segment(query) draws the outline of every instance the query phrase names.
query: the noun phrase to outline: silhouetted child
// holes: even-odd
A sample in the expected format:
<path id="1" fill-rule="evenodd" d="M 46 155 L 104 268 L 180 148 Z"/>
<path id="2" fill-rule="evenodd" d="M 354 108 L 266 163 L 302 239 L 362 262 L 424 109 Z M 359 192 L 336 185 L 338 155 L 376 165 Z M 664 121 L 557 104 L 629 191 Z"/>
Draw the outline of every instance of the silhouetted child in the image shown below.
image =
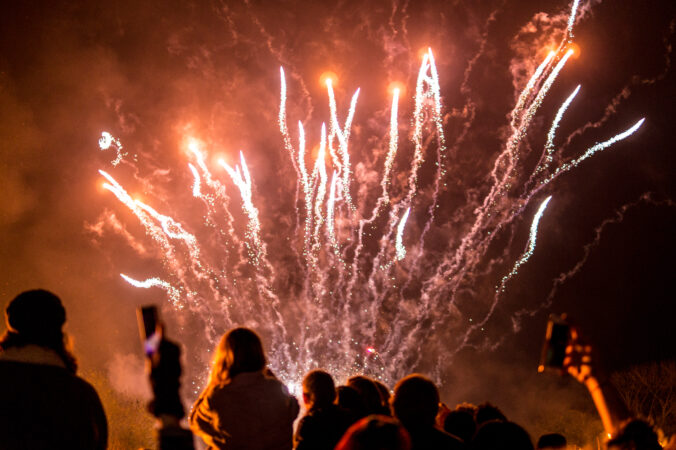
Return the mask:
<path id="1" fill-rule="evenodd" d="M 299 422 L 294 440 L 296 450 L 321 449 L 332 450 L 352 423 L 349 413 L 335 404 L 336 392 L 334 382 L 330 374 L 321 370 L 315 370 L 308 373 L 303 380 L 303 400 L 307 409 L 307 413 Z"/>

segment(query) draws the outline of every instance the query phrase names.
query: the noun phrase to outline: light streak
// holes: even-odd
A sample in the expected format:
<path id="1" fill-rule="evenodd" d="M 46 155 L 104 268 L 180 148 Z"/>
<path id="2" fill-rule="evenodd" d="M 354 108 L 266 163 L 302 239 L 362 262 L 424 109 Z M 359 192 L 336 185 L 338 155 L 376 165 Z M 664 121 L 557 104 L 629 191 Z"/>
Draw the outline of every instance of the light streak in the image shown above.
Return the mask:
<path id="1" fill-rule="evenodd" d="M 631 127 L 623 132 L 618 134 L 603 142 L 598 143 L 591 147 L 582 155 L 569 162 L 558 167 L 552 175 L 542 182 L 542 185 L 547 184 L 557 177 L 561 174 L 570 170 L 578 166 L 583 161 L 589 158 L 595 154 L 609 147 L 617 142 L 625 139 L 633 134 L 641 127 L 645 120 L 643 117 Z"/>
<path id="2" fill-rule="evenodd" d="M 573 35 L 573 27 L 575 22 L 575 18 L 579 2 L 579 0 L 574 0 L 573 3 L 567 26 L 567 30 L 566 35 L 567 33 L 568 42 L 572 42 L 571 41 L 574 36 Z"/>
<path id="3" fill-rule="evenodd" d="M 134 200 L 136 205 L 152 217 L 159 222 L 165 234 L 170 238 L 185 241 L 197 253 L 199 252 L 196 246 L 197 241 L 195 236 L 185 230 L 182 225 L 170 217 L 159 213 L 154 209 L 148 205 L 138 200 Z"/>
<path id="4" fill-rule="evenodd" d="M 534 252 L 536 245 L 536 241 L 539 223 L 544 212 L 552 197 L 553 196 L 549 196 L 541 203 L 533 219 L 530 229 L 529 239 L 524 252 L 514 265 L 511 271 L 501 279 L 500 285 L 497 289 L 497 292 L 504 292 L 507 282 L 517 274 L 520 267 L 528 261 Z"/>
<path id="5" fill-rule="evenodd" d="M 324 218 L 322 213 L 323 205 L 326 194 L 327 172 L 326 173 L 325 155 L 326 143 L 327 139 L 326 132 L 326 128 L 324 124 L 322 124 L 321 135 L 321 141 L 319 150 L 313 173 L 313 179 L 319 178 L 319 182 L 315 202 L 315 219 L 314 246 L 318 251 L 321 246 L 319 235 L 319 232 L 324 222 Z"/>
<path id="6" fill-rule="evenodd" d="M 298 121 L 299 133 L 298 164 L 300 175 L 300 181 L 302 189 L 304 195 L 305 211 L 306 212 L 304 238 L 304 253 L 308 259 L 310 256 L 311 248 L 312 216 L 313 212 L 312 207 L 312 189 L 305 163 L 305 135 L 302 123 Z"/>
<path id="7" fill-rule="evenodd" d="M 225 169 L 240 192 L 242 200 L 243 208 L 248 218 L 247 232 L 247 236 L 251 242 L 250 247 L 249 258 L 254 266 L 259 266 L 262 260 L 265 256 L 265 248 L 260 239 L 260 223 L 258 217 L 258 209 L 253 205 L 252 198 L 252 183 L 243 153 L 240 150 L 240 155 L 241 171 L 240 166 L 236 166 L 234 170 L 224 161 L 220 160 L 219 162 Z"/>
<path id="8" fill-rule="evenodd" d="M 146 289 L 154 287 L 158 287 L 166 291 L 175 306 L 180 309 L 184 308 L 181 302 L 181 292 L 169 283 L 159 278 L 155 277 L 140 281 L 121 273 L 120 275 L 126 282 L 135 287 Z"/>
<path id="9" fill-rule="evenodd" d="M 329 198 L 327 204 L 327 214 L 326 223 L 329 240 L 335 251 L 338 256 L 339 254 L 338 245 L 335 234 L 335 220 L 334 215 L 335 207 L 336 181 L 338 177 L 337 173 L 334 170 L 331 180 L 330 188 L 329 193 Z"/>
<path id="10" fill-rule="evenodd" d="M 381 184 L 382 188 L 382 196 L 385 203 L 389 203 L 388 187 L 390 182 L 390 175 L 398 147 L 398 109 L 399 89 L 395 88 L 393 91 L 393 96 L 391 109 L 390 126 L 390 133 L 389 148 L 384 167 L 384 173 Z"/>
<path id="11" fill-rule="evenodd" d="M 512 112 L 512 128 L 516 128 L 518 119 L 520 118 L 520 115 L 525 106 L 527 101 L 531 94 L 535 85 L 556 54 L 557 53 L 552 50 L 538 67 L 531 77 L 519 96 L 517 103 Z"/>
<path id="12" fill-rule="evenodd" d="M 403 244 L 403 235 L 406 223 L 408 219 L 410 211 L 410 206 L 404 214 L 401 219 L 397 228 L 395 247 L 396 249 L 396 258 L 399 262 L 404 259 L 406 255 L 406 250 Z"/>
<path id="13" fill-rule="evenodd" d="M 527 112 L 524 121 L 526 123 L 522 123 L 522 129 L 519 134 L 521 135 L 525 133 L 525 128 L 531 121 L 554 82 L 568 60 L 574 51 L 569 49 L 557 64 L 550 74 L 547 78 Z"/>
<path id="14" fill-rule="evenodd" d="M 355 112 L 356 106 L 360 91 L 358 88 L 353 95 L 347 117 L 343 129 L 340 125 L 337 116 L 337 110 L 334 93 L 332 86 L 332 82 L 329 77 L 326 82 L 329 99 L 330 114 L 331 118 L 329 126 L 329 147 L 332 148 L 331 142 L 334 136 L 338 138 L 340 154 L 342 159 L 338 165 L 338 170 L 342 177 L 342 185 L 343 197 L 350 208 L 354 209 L 350 193 L 350 161 L 348 147 L 351 126 Z"/>
<path id="15" fill-rule="evenodd" d="M 547 136 L 547 140 L 545 146 L 544 160 L 542 165 L 538 164 L 533 175 L 537 174 L 548 168 L 553 159 L 553 155 L 555 151 L 554 142 L 556 131 L 563 116 L 569 106 L 580 90 L 581 85 L 578 85 L 571 95 L 566 99 L 557 112 Z"/>
<path id="16" fill-rule="evenodd" d="M 298 174 L 298 168 L 295 161 L 294 155 L 294 151 L 287 125 L 286 113 L 287 89 L 284 70 L 280 66 L 280 101 L 278 121 L 281 133 L 282 134 L 285 148 L 289 154 L 293 166 Z"/>
<path id="17" fill-rule="evenodd" d="M 198 172 L 194 165 L 193 166 L 190 162 L 188 165 L 193 175 L 194 179 L 193 188 L 192 187 L 193 196 L 197 198 L 199 198 L 202 196 L 201 191 L 201 186 L 200 177 Z"/>

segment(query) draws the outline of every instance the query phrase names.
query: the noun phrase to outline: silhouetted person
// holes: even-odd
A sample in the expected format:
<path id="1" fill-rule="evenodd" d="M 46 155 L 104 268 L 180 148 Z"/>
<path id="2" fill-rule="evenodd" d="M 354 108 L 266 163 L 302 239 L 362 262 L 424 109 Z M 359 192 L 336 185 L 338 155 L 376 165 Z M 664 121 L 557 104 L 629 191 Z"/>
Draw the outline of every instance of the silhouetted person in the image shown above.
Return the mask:
<path id="1" fill-rule="evenodd" d="M 486 422 L 479 427 L 472 441 L 471 450 L 534 450 L 533 444 L 527 431 L 517 424 L 512 422 L 506 421 L 495 420 Z"/>
<path id="2" fill-rule="evenodd" d="M 335 448 L 337 450 L 411 450 L 410 436 L 403 426 L 394 419 L 390 417 L 381 415 L 372 415 L 360 420 L 349 428 L 339 443 Z"/>
<path id="3" fill-rule="evenodd" d="M 399 381 L 395 387 L 391 402 L 393 415 L 399 420 L 411 436 L 412 450 L 443 449 L 460 449 L 465 448 L 461 440 L 435 427 L 435 421 L 439 406 L 439 394 L 434 382 L 419 374 L 412 374 Z"/>
<path id="4" fill-rule="evenodd" d="M 459 438 L 466 443 L 470 443 L 476 431 L 477 426 L 474 417 L 473 411 L 461 408 L 457 408 L 454 410 L 449 412 L 446 416 L 443 428 L 446 432 Z"/>
<path id="5" fill-rule="evenodd" d="M 377 380 L 372 380 L 378 389 L 381 397 L 381 410 L 380 414 L 388 416 L 392 415 L 391 414 L 389 403 L 390 397 L 391 397 L 389 388 L 383 383 Z"/>
<path id="6" fill-rule="evenodd" d="M 359 414 L 359 418 L 374 414 L 378 414 L 382 412 L 382 398 L 379 389 L 373 380 L 365 376 L 353 376 L 348 379 L 347 386 L 351 387 L 357 391 L 361 400 L 361 411 Z"/>
<path id="7" fill-rule="evenodd" d="M 315 370 L 308 373 L 305 377 L 302 384 L 303 394 L 303 400 L 307 409 L 307 413 L 299 422 L 294 440 L 296 450 L 319 450 L 323 449 L 332 450 L 352 423 L 348 412 L 344 410 L 334 403 L 336 396 L 335 384 L 330 374 L 321 370 Z"/>
<path id="8" fill-rule="evenodd" d="M 651 425 L 644 421 L 639 419 L 631 419 L 621 425 L 619 430 L 614 437 L 607 442 L 607 446 L 608 450 L 659 450 L 662 448 L 658 440 L 658 436 Z"/>
<path id="9" fill-rule="evenodd" d="M 566 438 L 562 435 L 558 433 L 543 434 L 538 440 L 537 447 L 535 447 L 539 450 L 549 449 L 550 450 L 565 450 L 567 447 L 567 442 Z"/>
<path id="10" fill-rule="evenodd" d="M 493 421 L 497 420 L 502 421 L 506 421 L 507 419 L 500 409 L 488 402 L 484 402 L 477 407 L 475 415 L 475 420 L 478 427 L 485 423 L 489 421 Z"/>
<path id="11" fill-rule="evenodd" d="M 362 406 L 361 399 L 358 392 L 354 388 L 347 386 L 338 386 L 336 390 L 337 396 L 335 401 L 338 406 L 349 413 L 350 422 L 354 423 L 361 418 L 362 410 Z"/>
<path id="12" fill-rule="evenodd" d="M 95 389 L 88 383 L 76 375 L 77 361 L 66 345 L 66 337 L 62 330 L 66 317 L 66 312 L 59 298 L 50 292 L 43 290 L 32 290 L 21 293 L 10 302 L 5 311 L 7 330 L 0 340 L 0 449 L 105 449 L 107 445 L 107 423 L 104 411 Z"/>
<path id="13" fill-rule="evenodd" d="M 193 434 L 180 426 L 180 421 L 186 414 L 179 393 L 182 370 L 180 362 L 180 349 L 178 345 L 162 337 L 157 352 L 149 356 L 150 370 L 149 378 L 154 396 L 148 406 L 148 411 L 158 419 L 157 434 L 158 450 L 194 450 Z"/>
<path id="14" fill-rule="evenodd" d="M 190 420 L 192 430 L 210 446 L 223 449 L 248 449 L 287 450 L 292 448 L 292 425 L 299 411 L 298 401 L 289 394 L 285 386 L 266 369 L 266 360 L 261 341 L 256 333 L 246 328 L 236 328 L 225 334 L 216 348 L 213 365 L 207 386 L 201 394 L 193 407 Z"/>

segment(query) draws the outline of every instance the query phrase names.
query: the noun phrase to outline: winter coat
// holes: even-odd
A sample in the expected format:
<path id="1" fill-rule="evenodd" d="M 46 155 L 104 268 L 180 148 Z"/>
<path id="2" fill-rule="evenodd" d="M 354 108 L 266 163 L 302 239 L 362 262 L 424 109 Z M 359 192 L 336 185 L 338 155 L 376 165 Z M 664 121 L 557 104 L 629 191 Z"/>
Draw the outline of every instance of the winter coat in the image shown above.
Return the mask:
<path id="1" fill-rule="evenodd" d="M 105 449 L 107 445 L 107 423 L 105 414 L 97 393 L 89 383 L 68 371 L 60 357 L 51 350 L 33 345 L 27 345 L 23 347 L 14 347 L 0 353 L 0 448 L 9 450 L 28 449 L 34 450 L 47 449 Z"/>
<path id="2" fill-rule="evenodd" d="M 297 400 L 289 394 L 285 386 L 275 378 L 258 371 L 241 373 L 235 376 L 227 383 L 208 387 L 200 396 L 194 406 L 190 418 L 192 431 L 199 436 L 212 448 L 235 450 L 245 449 L 288 450 L 292 448 L 293 423 L 299 412 L 299 406 Z"/>

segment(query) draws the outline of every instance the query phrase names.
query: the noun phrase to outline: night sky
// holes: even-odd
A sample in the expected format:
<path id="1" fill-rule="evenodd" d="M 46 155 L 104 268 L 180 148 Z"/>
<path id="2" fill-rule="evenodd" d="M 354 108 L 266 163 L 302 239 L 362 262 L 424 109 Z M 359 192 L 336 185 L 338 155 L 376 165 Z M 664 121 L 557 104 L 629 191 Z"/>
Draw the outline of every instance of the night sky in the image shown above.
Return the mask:
<path id="1" fill-rule="evenodd" d="M 4 2 L 0 16 L 0 302 L 2 309 L 21 290 L 40 287 L 57 292 L 68 310 L 67 327 L 83 366 L 115 372 L 114 362 L 140 353 L 134 308 L 153 301 L 168 309 L 170 335 L 190 347 L 193 338 L 170 309 L 163 291 L 132 288 L 118 276 L 121 271 L 141 279 L 163 273 L 155 249 L 133 216 L 101 186 L 100 168 L 112 173 L 132 194 L 196 227 L 203 213 L 190 197 L 191 176 L 186 163 L 186 140 L 191 135 L 205 143 L 212 171 L 228 186 L 225 172 L 216 170 L 217 155 L 236 165 L 237 150 L 244 150 L 255 187 L 253 195 L 273 264 L 285 268 L 293 286 L 295 263 L 286 264 L 284 229 L 293 229 L 293 199 L 296 177 L 277 125 L 280 64 L 287 71 L 289 124 L 294 137 L 298 119 L 305 123 L 310 149 L 319 141 L 320 122 L 329 120 L 327 95 L 318 78 L 326 70 L 334 72 L 339 115 L 344 118 L 353 90 L 361 88 L 350 145 L 353 165 L 372 168 L 356 174 L 351 195 L 373 202 L 378 193 L 358 187 L 382 169 L 387 143 L 391 82 L 404 84 L 399 116 L 402 158 L 410 151 L 410 119 L 421 50 L 432 47 L 439 72 L 448 155 L 446 179 L 448 183 L 428 245 L 456 245 L 472 203 L 485 194 L 491 168 L 504 143 L 517 92 L 563 32 L 571 5 L 563 1 L 269 2 L 109 1 L 105 2 Z M 523 167 L 536 164 L 556 109 L 578 83 L 583 86 L 556 134 L 563 160 L 580 155 L 590 146 L 624 130 L 645 116 L 646 122 L 633 136 L 594 156 L 547 187 L 495 243 L 505 259 L 474 280 L 480 285 L 463 286 L 455 304 L 464 319 L 467 311 L 485 312 L 492 289 L 523 251 L 534 210 L 545 193 L 554 197 L 542 220 L 535 253 L 511 282 L 476 345 L 460 351 L 441 378 L 449 401 L 492 399 L 506 407 L 524 391 L 524 379 L 538 390 L 560 382 L 534 377 L 548 313 L 568 312 L 596 345 L 611 371 L 647 361 L 676 358 L 673 320 L 676 237 L 675 80 L 672 48 L 676 34 L 676 4 L 672 1 L 582 0 L 574 40 L 580 51 L 566 65 L 544 102 L 523 145 Z M 129 154 L 123 165 L 111 167 L 114 151 L 100 152 L 97 141 L 104 130 L 119 138 Z M 468 119 L 461 114 L 469 101 L 476 113 L 462 142 L 456 141 Z M 425 215 L 414 214 L 407 247 L 412 247 Z M 454 334 L 446 316 L 440 334 Z M 112 212 L 121 227 L 116 231 L 106 218 Z M 238 211 L 240 198 L 233 189 L 231 208 Z M 433 173 L 423 165 L 422 178 Z M 404 373 L 421 367 L 398 367 Z M 404 173 L 402 162 L 394 170 Z"/>

